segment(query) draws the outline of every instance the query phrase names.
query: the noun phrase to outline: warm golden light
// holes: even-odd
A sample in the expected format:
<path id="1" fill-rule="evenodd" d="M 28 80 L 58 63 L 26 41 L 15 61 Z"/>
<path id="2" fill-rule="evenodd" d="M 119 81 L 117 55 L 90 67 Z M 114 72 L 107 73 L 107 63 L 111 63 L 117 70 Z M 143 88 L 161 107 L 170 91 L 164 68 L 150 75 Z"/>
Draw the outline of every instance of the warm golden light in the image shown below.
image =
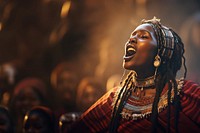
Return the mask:
<path id="1" fill-rule="evenodd" d="M 136 0 L 136 3 L 143 5 L 148 1 L 145 0 Z"/>
<path id="2" fill-rule="evenodd" d="M 59 126 L 62 127 L 63 124 L 60 120 L 59 122 Z"/>
<path id="3" fill-rule="evenodd" d="M 64 2 L 64 3 L 62 7 L 61 14 L 60 13 L 61 18 L 62 18 L 66 17 L 70 8 L 71 2 L 72 1 L 68 1 Z"/>
<path id="4" fill-rule="evenodd" d="M 0 21 L 0 32 L 2 29 L 2 23 Z"/>
<path id="5" fill-rule="evenodd" d="M 28 117 L 28 115 L 25 115 L 24 120 L 25 121 L 27 121 Z"/>

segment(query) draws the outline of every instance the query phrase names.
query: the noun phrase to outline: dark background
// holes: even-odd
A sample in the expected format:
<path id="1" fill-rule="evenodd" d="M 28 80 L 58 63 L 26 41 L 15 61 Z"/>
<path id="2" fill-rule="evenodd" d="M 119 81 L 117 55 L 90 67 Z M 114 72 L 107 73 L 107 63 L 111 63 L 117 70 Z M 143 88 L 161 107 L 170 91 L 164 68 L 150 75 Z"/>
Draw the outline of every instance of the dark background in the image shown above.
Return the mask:
<path id="1" fill-rule="evenodd" d="M 18 79 L 28 76 L 38 76 L 48 81 L 51 72 L 57 64 L 64 61 L 73 63 L 78 68 L 77 71 L 84 75 L 95 75 L 104 80 L 113 74 L 122 74 L 123 70 L 122 65 L 122 58 L 124 50 L 124 45 L 132 30 L 140 23 L 143 18 L 150 19 L 154 16 L 161 19 L 162 24 L 172 27 L 176 32 L 182 36 L 186 46 L 186 51 L 191 48 L 190 44 L 192 39 L 187 39 L 192 36 L 189 31 L 190 26 L 188 21 L 193 21 L 195 15 L 199 13 L 200 9 L 200 1 L 196 0 L 112 0 L 31 0 L 0 0 L 0 66 L 10 65 L 15 69 L 19 76 Z M 199 66 L 198 60 L 188 63 L 189 72 L 200 73 L 195 68 L 190 70 L 190 66 Z M 188 52 L 187 56 L 189 59 L 191 55 L 197 58 L 198 49 L 197 53 L 193 52 Z M 195 38 L 199 38 L 200 34 L 196 34 Z M 198 82 L 200 80 L 189 76 Z"/>

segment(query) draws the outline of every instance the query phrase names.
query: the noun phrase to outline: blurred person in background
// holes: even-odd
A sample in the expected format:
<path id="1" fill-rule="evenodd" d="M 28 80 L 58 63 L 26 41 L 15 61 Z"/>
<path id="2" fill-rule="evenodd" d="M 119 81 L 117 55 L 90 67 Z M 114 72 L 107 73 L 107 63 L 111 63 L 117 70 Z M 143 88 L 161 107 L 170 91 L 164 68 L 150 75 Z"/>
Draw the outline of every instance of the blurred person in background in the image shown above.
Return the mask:
<path id="1" fill-rule="evenodd" d="M 111 89 L 119 85 L 122 77 L 121 76 L 120 74 L 115 74 L 111 75 L 107 80 L 106 85 L 106 92 L 107 92 Z"/>
<path id="2" fill-rule="evenodd" d="M 11 102 L 10 104 L 10 108 L 14 122 L 16 131 L 17 133 L 21 133 L 22 132 L 23 120 L 25 115 L 27 111 L 29 111 L 32 107 L 40 105 L 47 105 L 47 97 L 46 86 L 44 82 L 41 79 L 33 77 L 27 77 L 19 82 L 14 89 L 12 96 Z"/>
<path id="3" fill-rule="evenodd" d="M 58 120 L 60 116 L 65 113 L 77 111 L 76 108 L 76 101 L 75 103 L 76 95 L 76 91 L 78 84 L 79 80 L 78 80 L 80 75 L 77 74 L 76 68 L 73 64 L 66 62 L 62 62 L 55 67 L 51 74 L 51 84 L 53 89 L 52 91 L 54 99 L 52 99 L 53 107 L 52 107 L 56 115 L 56 116 Z"/>
<path id="4" fill-rule="evenodd" d="M 83 112 L 85 111 L 101 97 L 105 92 L 105 90 L 103 86 L 103 83 L 102 83 L 97 79 L 94 77 L 86 77 L 82 79 L 79 84 L 77 91 L 76 104 L 79 111 L 79 112 Z"/>
<path id="5" fill-rule="evenodd" d="M 15 82 L 16 74 L 16 70 L 15 66 L 10 63 L 6 63 L 1 65 L 0 66 L 0 101 L 1 105 L 7 106 L 8 107 L 9 102 L 11 98 L 11 94 L 13 90 L 13 87 L 16 81 Z"/>
<path id="6" fill-rule="evenodd" d="M 24 118 L 23 131 L 25 133 L 57 133 L 56 130 L 57 125 L 54 113 L 53 112 L 50 108 L 43 106 L 36 106 L 27 112 Z"/>
<path id="7" fill-rule="evenodd" d="M 11 116 L 10 112 L 7 107 L 1 106 L 0 107 L 0 133 L 14 133 L 14 127 L 13 120 Z"/>

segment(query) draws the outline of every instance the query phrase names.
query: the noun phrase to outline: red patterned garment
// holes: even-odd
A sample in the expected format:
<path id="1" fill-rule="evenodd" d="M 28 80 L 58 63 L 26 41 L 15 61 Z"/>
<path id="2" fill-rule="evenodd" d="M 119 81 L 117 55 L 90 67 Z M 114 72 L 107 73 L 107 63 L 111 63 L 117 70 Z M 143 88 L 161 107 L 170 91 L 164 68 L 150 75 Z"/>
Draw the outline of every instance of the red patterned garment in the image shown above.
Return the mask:
<path id="1" fill-rule="evenodd" d="M 81 132 L 81 133 L 100 132 L 108 132 L 109 124 L 111 119 L 112 111 L 112 104 L 115 92 L 117 91 L 117 88 L 113 89 L 107 93 L 101 98 L 82 115 L 80 120 L 75 123 L 71 128 L 70 131 L 65 131 L 68 132 L 72 132 L 76 133 Z M 185 81 L 181 96 L 181 103 L 182 109 L 180 113 L 178 126 L 179 130 L 180 133 L 199 133 L 200 131 L 200 86 L 190 81 Z M 141 133 L 146 133 L 151 131 L 151 126 L 152 126 L 151 122 L 149 118 L 142 118 L 144 119 L 136 120 L 129 120 L 121 119 L 120 124 L 117 131 L 121 133 L 127 132 L 134 133 L 132 132 Z M 158 132 L 162 132 L 162 129 L 167 127 L 167 109 L 162 110 L 159 114 L 158 120 L 161 126 L 158 127 Z M 171 132 L 175 132 L 174 125 L 174 118 L 173 114 L 174 110 L 173 106 L 171 106 L 171 116 L 170 120 L 171 124 L 170 128 Z"/>

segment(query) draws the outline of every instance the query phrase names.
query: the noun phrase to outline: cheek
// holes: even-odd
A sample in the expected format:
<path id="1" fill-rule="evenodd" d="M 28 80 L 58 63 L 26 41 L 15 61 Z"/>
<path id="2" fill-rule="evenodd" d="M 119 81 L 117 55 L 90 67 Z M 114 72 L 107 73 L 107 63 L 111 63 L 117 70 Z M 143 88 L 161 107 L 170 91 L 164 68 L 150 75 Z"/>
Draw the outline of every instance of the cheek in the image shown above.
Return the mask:
<path id="1" fill-rule="evenodd" d="M 152 62 L 154 59 L 154 53 L 148 52 L 145 52 L 141 53 L 139 57 L 137 58 L 139 58 L 141 62 Z"/>
<path id="2" fill-rule="evenodd" d="M 147 61 L 150 62 L 148 61 L 152 62 L 152 61 L 156 55 L 157 51 L 157 49 L 154 45 L 148 46 L 143 45 L 143 47 L 142 45 L 139 49 L 138 47 L 138 58 L 139 58 L 144 61 Z"/>
<path id="3" fill-rule="evenodd" d="M 149 60 L 150 60 L 152 56 L 150 55 L 149 51 L 145 50 L 138 50 L 138 53 L 136 53 L 135 58 L 136 64 L 140 65 L 138 64 L 144 64 L 145 62 L 149 62 Z"/>

